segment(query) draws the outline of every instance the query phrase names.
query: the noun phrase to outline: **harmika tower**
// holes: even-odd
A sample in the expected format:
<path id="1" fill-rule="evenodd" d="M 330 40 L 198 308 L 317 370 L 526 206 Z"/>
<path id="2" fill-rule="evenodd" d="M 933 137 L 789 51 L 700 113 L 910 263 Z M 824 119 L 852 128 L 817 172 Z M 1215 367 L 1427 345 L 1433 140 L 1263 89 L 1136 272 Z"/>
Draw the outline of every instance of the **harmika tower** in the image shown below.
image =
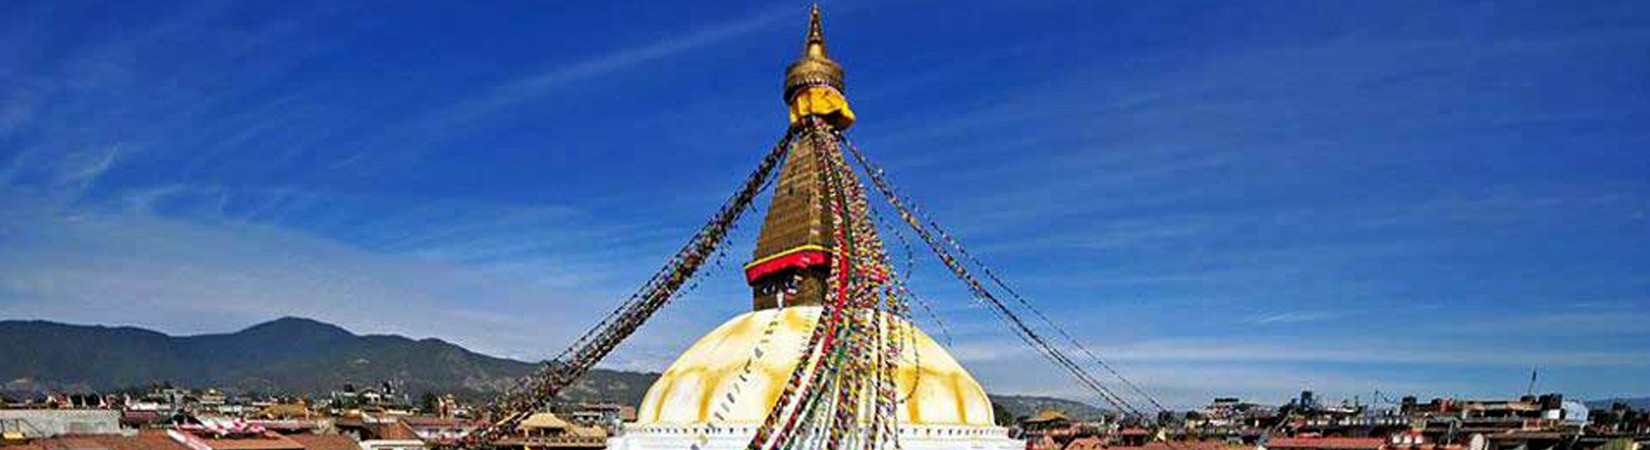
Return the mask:
<path id="1" fill-rule="evenodd" d="M 825 297 L 825 280 L 828 275 L 827 256 L 832 250 L 826 205 L 828 192 L 813 165 L 820 151 L 832 151 L 817 144 L 827 138 L 808 135 L 819 131 L 805 128 L 789 150 L 773 195 L 773 199 L 759 235 L 753 261 L 745 266 L 747 281 L 752 285 L 754 308 L 758 310 L 780 306 L 820 305 Z M 802 56 L 788 67 L 785 76 L 784 97 L 789 107 L 792 124 L 808 116 L 818 116 L 837 131 L 853 125 L 854 117 L 845 98 L 844 70 L 827 53 L 819 12 L 816 6 L 812 13 Z"/>

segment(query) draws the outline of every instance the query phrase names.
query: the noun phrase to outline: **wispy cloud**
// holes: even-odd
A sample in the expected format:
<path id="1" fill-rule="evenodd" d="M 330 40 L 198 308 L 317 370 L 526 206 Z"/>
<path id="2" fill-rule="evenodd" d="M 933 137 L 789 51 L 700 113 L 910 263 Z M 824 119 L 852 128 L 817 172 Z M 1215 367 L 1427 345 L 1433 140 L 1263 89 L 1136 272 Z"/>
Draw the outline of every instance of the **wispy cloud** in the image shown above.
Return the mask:
<path id="1" fill-rule="evenodd" d="M 1550 311 L 1529 311 L 1486 315 L 1480 321 L 1436 325 L 1430 330 L 1443 335 L 1473 335 L 1496 336 L 1504 334 L 1510 329 L 1527 330 L 1526 333 L 1553 338 L 1571 338 L 1579 336 L 1650 335 L 1650 301 L 1636 307 L 1619 309 L 1596 310 L 1578 309 Z"/>
<path id="2" fill-rule="evenodd" d="M 91 150 L 72 153 L 63 159 L 59 168 L 56 181 L 61 186 L 67 186 L 77 190 L 84 190 L 92 185 L 115 165 L 116 161 L 121 155 L 121 148 L 116 144 L 107 149 Z"/>
<path id="3" fill-rule="evenodd" d="M 1333 338 L 1315 337 L 1309 341 L 1259 339 L 1251 337 L 1232 336 L 1216 339 L 1153 340 L 1100 346 L 1104 358 L 1119 361 L 1146 362 L 1296 363 L 1403 364 L 1457 366 L 1467 365 L 1527 367 L 1533 365 L 1564 366 L 1650 366 L 1638 351 L 1584 351 L 1519 348 L 1519 343 L 1489 345 L 1454 340 L 1449 348 L 1439 348 L 1438 341 L 1412 339 Z M 1039 357 L 1017 342 L 987 341 L 966 342 L 958 346 L 956 352 L 960 360 L 978 362 L 1034 360 Z"/>
<path id="4" fill-rule="evenodd" d="M 284 315 L 318 317 L 364 332 L 390 332 L 418 336 L 440 336 L 488 352 L 530 358 L 543 358 L 555 342 L 565 342 L 608 302 L 587 300 L 577 290 L 544 286 L 535 279 L 425 259 L 375 253 L 304 234 L 262 225 L 230 222 L 196 222 L 143 214 L 79 212 L 67 217 L 48 205 L 31 202 L 6 202 L 0 205 L 8 219 L 0 231 L 9 243 L 0 256 L 0 284 L 8 295 L 0 304 L 0 316 L 98 323 L 120 317 L 119 323 L 142 324 L 177 333 L 219 332 Z M 543 311 L 554 308 L 559 314 L 522 313 L 501 315 L 497 311 Z"/>
<path id="5" fill-rule="evenodd" d="M 378 154 L 379 149 L 392 146 L 402 148 L 394 156 L 407 159 L 421 149 L 467 131 L 480 122 L 530 102 L 543 101 L 545 97 L 568 90 L 580 83 L 612 75 L 683 55 L 744 36 L 796 15 L 794 8 L 771 8 L 753 16 L 702 26 L 690 32 L 677 34 L 644 45 L 614 50 L 597 57 L 569 64 L 556 65 L 536 73 L 499 83 L 449 106 L 425 112 L 404 124 L 392 128 L 374 140 L 361 145 L 365 150 L 336 164 L 335 168 L 353 167 Z"/>
<path id="6" fill-rule="evenodd" d="M 1282 312 L 1265 313 L 1253 316 L 1247 319 L 1249 322 L 1262 325 L 1273 324 L 1291 324 L 1307 322 L 1319 322 L 1344 317 L 1349 313 L 1338 311 L 1286 311 Z"/>

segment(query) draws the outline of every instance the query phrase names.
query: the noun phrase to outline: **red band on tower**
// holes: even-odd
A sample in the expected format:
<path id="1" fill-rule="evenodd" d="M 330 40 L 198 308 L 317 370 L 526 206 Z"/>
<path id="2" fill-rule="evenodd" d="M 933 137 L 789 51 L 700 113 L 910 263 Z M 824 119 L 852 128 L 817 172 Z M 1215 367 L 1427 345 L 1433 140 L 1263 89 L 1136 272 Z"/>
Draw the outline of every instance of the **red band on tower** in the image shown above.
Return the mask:
<path id="1" fill-rule="evenodd" d="M 747 264 L 745 268 L 747 283 L 753 284 L 765 276 L 791 268 L 804 268 L 827 265 L 828 261 L 828 254 L 823 247 L 816 245 L 805 245 L 784 251 L 769 257 Z"/>

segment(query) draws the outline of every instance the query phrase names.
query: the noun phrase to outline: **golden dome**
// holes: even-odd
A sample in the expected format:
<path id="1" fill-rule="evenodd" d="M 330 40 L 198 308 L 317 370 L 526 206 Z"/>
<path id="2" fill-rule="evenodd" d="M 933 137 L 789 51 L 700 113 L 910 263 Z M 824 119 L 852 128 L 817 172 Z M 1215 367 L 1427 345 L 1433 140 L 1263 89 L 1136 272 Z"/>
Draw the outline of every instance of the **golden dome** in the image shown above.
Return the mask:
<path id="1" fill-rule="evenodd" d="M 802 347 L 822 309 L 816 305 L 752 311 L 729 320 L 687 349 L 660 377 L 648 391 L 638 410 L 638 424 L 699 424 L 740 425 L 760 424 L 778 397 L 800 357 Z M 898 409 L 899 422 L 908 425 L 942 425 L 995 426 L 987 394 L 970 374 L 931 338 L 909 322 L 897 319 L 885 321 L 884 332 L 905 337 L 904 355 L 897 367 L 897 383 L 902 401 Z"/>

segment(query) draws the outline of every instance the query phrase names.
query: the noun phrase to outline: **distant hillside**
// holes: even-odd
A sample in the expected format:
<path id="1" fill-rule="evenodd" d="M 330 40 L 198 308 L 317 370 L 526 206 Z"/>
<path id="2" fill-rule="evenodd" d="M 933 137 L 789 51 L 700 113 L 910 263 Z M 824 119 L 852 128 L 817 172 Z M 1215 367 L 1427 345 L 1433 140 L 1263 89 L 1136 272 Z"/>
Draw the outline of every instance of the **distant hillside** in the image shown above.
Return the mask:
<path id="1" fill-rule="evenodd" d="M 1083 402 L 1051 397 L 1014 395 L 990 395 L 991 401 L 1001 406 L 1016 418 L 1032 416 L 1045 409 L 1054 409 L 1062 411 L 1068 416 L 1074 419 L 1085 420 L 1096 419 L 1108 411 Z"/>
<path id="2" fill-rule="evenodd" d="M 73 325 L 42 321 L 0 321 L 0 365 L 0 380 L 5 390 L 109 390 L 167 382 L 193 387 L 220 387 L 265 393 L 318 394 L 338 389 L 346 384 L 373 385 L 389 380 L 400 382 L 409 393 L 449 392 L 470 397 L 484 397 L 533 370 L 534 364 L 479 354 L 437 339 L 416 340 L 394 335 L 356 335 L 340 327 L 308 319 L 282 318 L 233 333 L 175 337 L 142 328 Z M 579 385 L 568 390 L 568 398 L 583 400 L 610 400 L 636 405 L 658 374 L 595 370 Z"/>
<path id="3" fill-rule="evenodd" d="M 1590 409 L 1608 409 L 1615 403 L 1626 403 L 1630 408 L 1638 410 L 1650 410 L 1650 397 L 1639 397 L 1637 398 L 1620 398 L 1602 399 L 1585 401 L 1584 404 Z"/>
<path id="4" fill-rule="evenodd" d="M 108 391 L 166 382 L 194 388 L 216 387 L 269 394 L 324 394 L 348 384 L 371 386 L 389 380 L 400 382 L 413 396 L 426 392 L 453 393 L 472 398 L 484 398 L 535 369 L 531 363 L 480 354 L 438 339 L 415 340 L 395 335 L 358 335 L 337 326 L 309 319 L 285 317 L 232 333 L 175 337 L 142 328 L 74 325 L 43 321 L 0 321 L 0 372 L 0 391 Z M 565 393 L 568 399 L 613 401 L 637 406 L 659 374 L 597 369 Z M 1059 409 L 1077 419 L 1098 417 L 1104 410 L 1085 403 L 1051 397 L 994 395 L 990 398 L 1014 417 L 1033 415 L 1045 408 Z"/>

